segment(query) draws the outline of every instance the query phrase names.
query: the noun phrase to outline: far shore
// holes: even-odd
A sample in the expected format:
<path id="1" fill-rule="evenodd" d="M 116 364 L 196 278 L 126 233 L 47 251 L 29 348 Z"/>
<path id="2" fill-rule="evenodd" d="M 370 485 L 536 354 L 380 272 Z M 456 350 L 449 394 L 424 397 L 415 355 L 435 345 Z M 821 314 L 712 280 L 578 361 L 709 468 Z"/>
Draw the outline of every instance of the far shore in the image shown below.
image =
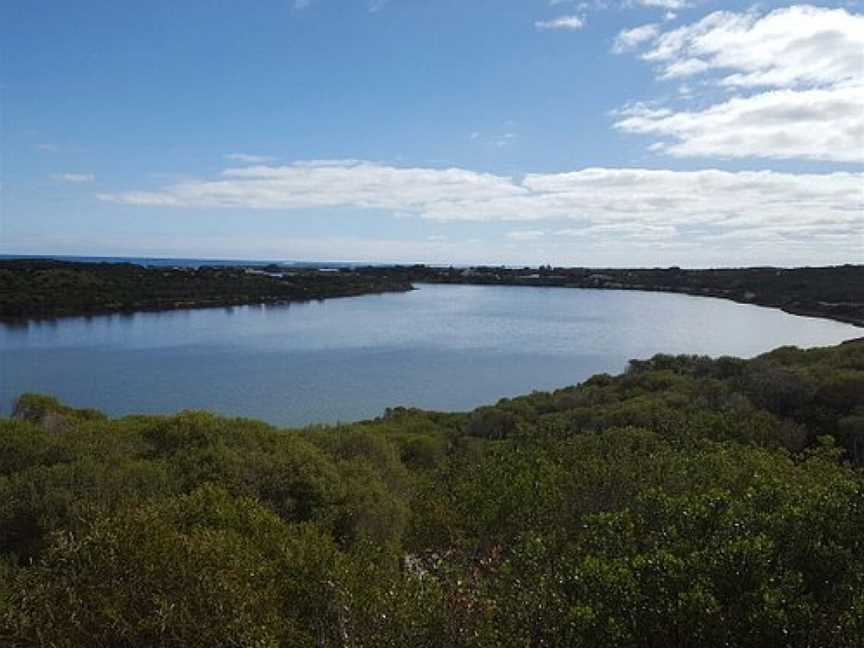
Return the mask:
<path id="1" fill-rule="evenodd" d="M 864 328 L 864 264 L 814 268 L 750 268 L 695 270 L 677 268 L 631 269 L 479 266 L 468 268 L 415 265 L 370 266 L 248 266 L 159 267 L 120 263 L 73 262 L 48 259 L 0 260 L 0 321 L 20 322 L 82 316 L 255 305 L 280 305 L 341 297 L 411 291 L 416 283 L 548 287 L 676 293 L 702 297 L 712 297 L 782 310 L 792 315 L 823 318 Z"/>

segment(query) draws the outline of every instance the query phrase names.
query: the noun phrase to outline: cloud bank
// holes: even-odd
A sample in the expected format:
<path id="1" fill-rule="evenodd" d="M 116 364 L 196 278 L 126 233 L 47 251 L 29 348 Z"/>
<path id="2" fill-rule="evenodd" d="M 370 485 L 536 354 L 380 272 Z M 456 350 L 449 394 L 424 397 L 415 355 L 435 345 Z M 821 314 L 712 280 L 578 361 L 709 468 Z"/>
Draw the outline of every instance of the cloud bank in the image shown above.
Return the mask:
<path id="1" fill-rule="evenodd" d="M 639 58 L 656 66 L 659 80 L 692 80 L 722 96 L 708 107 L 686 108 L 636 104 L 619 111 L 615 127 L 624 132 L 657 136 L 654 150 L 680 157 L 767 158 L 803 159 L 850 163 L 864 163 L 864 16 L 837 9 L 808 6 L 793 6 L 766 13 L 716 11 L 695 23 L 662 33 L 648 25 L 619 33 L 612 50 L 621 53 L 646 46 Z"/>
<path id="2" fill-rule="evenodd" d="M 363 161 L 306 161 L 284 166 L 260 166 L 226 169 L 219 178 L 184 182 L 152 190 L 98 195 L 101 200 L 122 204 L 183 209 L 305 210 L 316 209 L 362 209 L 444 222 L 550 222 L 559 236 L 602 237 L 655 242 L 728 240 L 737 237 L 755 240 L 769 236 L 772 240 L 809 237 L 813 243 L 830 240 L 853 250 L 864 250 L 864 173 L 789 174 L 770 171 L 681 171 L 628 168 L 588 168 L 562 173 L 529 174 L 519 179 L 457 168 L 398 167 Z M 516 240 L 538 239 L 540 229 L 531 229 L 532 234 L 510 236 Z"/>

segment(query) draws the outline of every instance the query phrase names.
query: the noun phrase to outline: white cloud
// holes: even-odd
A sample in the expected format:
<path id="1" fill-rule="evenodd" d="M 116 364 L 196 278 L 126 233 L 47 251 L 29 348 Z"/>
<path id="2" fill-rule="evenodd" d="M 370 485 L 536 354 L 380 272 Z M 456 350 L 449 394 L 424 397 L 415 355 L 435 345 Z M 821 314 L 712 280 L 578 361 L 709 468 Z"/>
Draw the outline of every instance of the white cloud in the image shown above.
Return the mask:
<path id="1" fill-rule="evenodd" d="M 495 239 L 453 239 L 445 241 L 432 241 L 409 237 L 384 239 L 344 235 L 299 236 L 289 233 L 257 233 L 236 234 L 202 233 L 193 240 L 168 234 L 134 237 L 107 233 L 99 238 L 99 247 L 95 248 L 92 233 L 58 234 L 46 231 L 34 237 L 4 241 L 8 253 L 34 254 L 47 248 L 69 255 L 180 256 L 192 254 L 200 258 L 239 258 L 390 262 L 421 262 L 447 264 L 492 264 L 533 265 L 551 262 L 561 265 L 647 267 L 677 265 L 697 267 L 768 264 L 793 266 L 835 264 L 843 260 L 861 261 L 861 239 L 839 229 L 809 230 L 798 236 L 789 230 L 742 231 L 735 236 L 706 234 L 700 240 L 687 245 L 678 238 L 653 239 L 622 238 L 625 228 L 613 232 L 596 231 L 587 235 L 549 235 L 542 242 L 544 252 L 538 252 L 535 245 L 503 244 Z"/>
<path id="2" fill-rule="evenodd" d="M 686 59 L 670 63 L 666 68 L 662 77 L 664 79 L 673 79 L 681 77 L 685 77 L 695 75 L 705 71 L 710 67 L 705 61 L 698 59 Z"/>
<path id="3" fill-rule="evenodd" d="M 850 13 L 843 9 L 831 9 L 808 6 L 792 6 L 761 15 L 755 12 L 737 13 L 721 11 L 710 14 L 698 22 L 664 33 L 656 38 L 652 48 L 641 56 L 644 60 L 659 64 L 662 77 L 690 75 L 710 70 L 720 72 L 719 83 L 729 87 L 771 87 L 775 88 L 822 87 L 853 82 L 860 83 L 864 72 L 864 16 Z"/>
<path id="4" fill-rule="evenodd" d="M 620 47 L 616 39 L 616 51 L 626 51 L 651 42 L 640 58 L 657 66 L 659 79 L 687 79 L 699 76 L 703 87 L 713 88 L 726 94 L 711 105 L 688 109 L 635 105 L 618 112 L 617 129 L 627 132 L 659 136 L 652 149 L 674 155 L 734 158 L 747 157 L 806 159 L 839 162 L 864 162 L 864 46 L 864 16 L 837 9 L 793 6 L 762 14 L 755 11 L 737 13 L 722 11 L 712 13 L 695 23 L 644 38 L 633 44 L 622 31 Z M 679 98 L 691 98 L 689 92 Z"/>
<path id="5" fill-rule="evenodd" d="M 634 245 L 692 246 L 726 237 L 754 241 L 803 240 L 812 235 L 816 246 L 830 243 L 836 259 L 860 258 L 864 247 L 864 173 L 791 174 L 768 171 L 681 171 L 628 168 L 589 168 L 563 173 L 529 174 L 520 179 L 462 169 L 402 168 L 367 162 L 353 162 L 345 164 L 298 164 L 274 167 L 260 166 L 225 170 L 217 179 L 182 182 L 152 192 L 138 191 L 99 195 L 102 200 L 123 204 L 191 209 L 298 210 L 321 209 L 358 209 L 414 215 L 432 221 L 517 222 L 552 222 L 559 236 L 587 236 L 592 240 L 625 241 Z M 541 229 L 511 231 L 509 238 L 522 241 L 540 237 Z M 543 241 L 555 242 L 547 235 Z"/>
<path id="6" fill-rule="evenodd" d="M 227 169 L 219 180 L 178 183 L 158 192 L 135 192 L 104 197 L 119 202 L 184 207 L 232 207 L 274 209 L 287 209 L 344 206 L 401 211 L 422 212 L 448 195 L 478 202 L 526 192 L 507 178 L 459 169 L 406 168 L 350 160 L 300 162 L 287 166 L 270 167 L 262 166 Z"/>
<path id="7" fill-rule="evenodd" d="M 643 7 L 656 8 L 660 8 L 670 10 L 678 10 L 690 7 L 693 4 L 687 0 L 635 0 L 635 3 Z"/>
<path id="8" fill-rule="evenodd" d="M 63 173 L 61 174 L 54 174 L 50 177 L 55 181 L 73 183 L 87 183 L 95 181 L 95 175 L 91 173 Z"/>
<path id="9" fill-rule="evenodd" d="M 539 21 L 535 22 L 535 28 L 539 30 L 581 30 L 584 26 L 585 22 L 583 18 L 574 15 L 562 16 L 546 21 Z"/>
<path id="10" fill-rule="evenodd" d="M 676 227 L 668 225 L 646 224 L 635 222 L 592 225 L 580 228 L 565 228 L 554 232 L 558 236 L 571 237 L 589 239 L 601 239 L 612 238 L 620 240 L 667 241 L 677 236 Z"/>
<path id="11" fill-rule="evenodd" d="M 230 153 L 223 156 L 227 160 L 245 163 L 262 163 L 274 161 L 274 157 L 239 153 Z"/>
<path id="12" fill-rule="evenodd" d="M 649 23 L 627 30 L 623 30 L 617 35 L 613 44 L 613 52 L 618 53 L 622 53 L 636 49 L 641 43 L 652 40 L 658 35 L 660 31 L 659 26 L 655 23 Z"/>
<path id="13" fill-rule="evenodd" d="M 826 90 L 819 89 L 802 91 L 779 90 L 762 93 L 749 97 L 736 97 L 699 111 L 674 112 L 637 106 L 621 112 L 622 118 L 615 123 L 616 128 L 627 132 L 664 137 L 653 149 L 679 157 L 691 156 L 736 158 L 741 157 L 793 158 L 843 162 L 864 162 L 864 85 Z"/>

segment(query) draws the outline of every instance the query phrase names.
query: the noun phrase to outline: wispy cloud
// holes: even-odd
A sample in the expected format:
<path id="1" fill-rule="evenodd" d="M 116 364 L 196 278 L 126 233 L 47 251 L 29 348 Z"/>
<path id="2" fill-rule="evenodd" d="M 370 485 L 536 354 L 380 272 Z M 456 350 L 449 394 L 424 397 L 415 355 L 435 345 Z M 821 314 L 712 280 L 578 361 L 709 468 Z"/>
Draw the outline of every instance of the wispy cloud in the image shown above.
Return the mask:
<path id="1" fill-rule="evenodd" d="M 60 174 L 54 174 L 50 177 L 56 181 L 60 182 L 75 183 L 87 183 L 95 181 L 95 175 L 91 173 L 64 173 Z"/>
<path id="2" fill-rule="evenodd" d="M 492 140 L 497 148 L 502 148 L 506 146 L 515 140 L 517 137 L 516 133 L 508 132 L 501 135 L 494 136 Z"/>
<path id="3" fill-rule="evenodd" d="M 577 228 L 566 228 L 555 231 L 556 236 L 591 239 L 613 238 L 619 240 L 635 240 L 660 241 L 674 239 L 678 233 L 675 226 L 658 224 L 646 224 L 632 221 L 628 222 L 594 225 Z"/>
<path id="4" fill-rule="evenodd" d="M 513 143 L 518 139 L 518 135 L 514 132 L 508 132 L 484 135 L 478 132 L 473 132 L 469 135 L 469 139 L 478 143 L 487 145 L 491 145 L 497 148 L 503 148 Z"/>
<path id="5" fill-rule="evenodd" d="M 517 241 L 532 241 L 540 239 L 545 236 L 545 232 L 542 230 L 514 230 L 516 231 L 511 231 L 506 234 L 507 238 Z"/>
<path id="6" fill-rule="evenodd" d="M 562 16 L 546 21 L 538 21 L 534 23 L 536 29 L 541 30 L 581 30 L 585 24 L 584 18 L 574 15 Z"/>
<path id="7" fill-rule="evenodd" d="M 389 4 L 390 0 L 370 0 L 368 5 L 369 11 L 373 13 L 377 12 L 381 10 L 388 4 Z"/>
<path id="8" fill-rule="evenodd" d="M 268 156 L 257 155 L 242 153 L 230 153 L 223 156 L 227 160 L 245 163 L 264 163 L 273 161 L 275 158 Z"/>
<path id="9" fill-rule="evenodd" d="M 660 28 L 658 24 L 654 23 L 649 23 L 631 29 L 623 30 L 616 36 L 613 45 L 613 52 L 618 53 L 622 53 L 634 50 L 642 43 L 655 39 L 660 32 Z"/>
<path id="10" fill-rule="evenodd" d="M 694 3 L 689 0 L 633 0 L 634 4 L 644 7 L 653 8 L 658 8 L 670 10 L 678 10 L 687 8 L 693 6 Z"/>
<path id="11" fill-rule="evenodd" d="M 391 0 L 365 0 L 369 13 L 375 13 L 382 10 L 385 6 L 389 4 Z M 313 4 L 313 0 L 294 0 L 293 6 L 295 10 L 301 11 L 306 9 Z"/>

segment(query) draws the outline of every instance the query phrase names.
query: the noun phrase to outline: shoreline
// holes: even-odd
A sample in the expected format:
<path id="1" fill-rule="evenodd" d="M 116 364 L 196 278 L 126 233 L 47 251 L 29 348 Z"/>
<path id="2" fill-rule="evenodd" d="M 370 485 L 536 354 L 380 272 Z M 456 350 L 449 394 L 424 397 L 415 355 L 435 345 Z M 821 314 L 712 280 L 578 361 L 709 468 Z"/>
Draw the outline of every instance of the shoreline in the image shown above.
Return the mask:
<path id="1" fill-rule="evenodd" d="M 407 287 L 351 292 L 341 294 L 302 298 L 242 299 L 217 301 L 201 300 L 182 300 L 171 304 L 135 305 L 130 308 L 124 307 L 115 308 L 110 307 L 87 310 L 73 310 L 44 315 L 36 314 L 17 316 L 0 315 L 0 323 L 13 326 L 33 322 L 43 322 L 84 317 L 97 317 L 111 315 L 134 315 L 138 313 L 162 313 L 185 310 L 201 310 L 242 306 L 284 306 L 351 297 L 409 292 L 418 289 L 413 285 Z M 858 328 L 864 328 L 864 319 L 829 313 L 810 308 L 745 299 L 737 296 L 689 290 L 620 286 L 611 287 L 599 286 L 581 286 L 548 284 L 536 285 L 515 282 L 509 283 L 462 282 L 425 280 L 417 283 L 427 283 L 435 285 L 492 286 L 508 286 L 516 288 L 560 288 L 584 290 L 625 290 L 629 292 L 664 293 L 721 299 L 741 304 L 771 308 L 799 317 L 811 317 L 849 324 Z"/>
<path id="2" fill-rule="evenodd" d="M 791 315 L 824 319 L 864 328 L 864 265 L 853 265 L 788 269 L 770 267 L 703 270 L 671 268 L 637 269 L 555 268 L 548 266 L 516 268 L 481 266 L 462 268 L 417 265 L 369 266 L 346 268 L 311 267 L 299 270 L 272 266 L 206 266 L 198 268 L 143 266 L 127 263 L 95 263 L 45 260 L 0 261 L 0 322 L 12 324 L 65 318 L 259 305 L 266 306 L 317 301 L 333 298 L 414 291 L 415 284 L 575 288 L 587 290 L 621 290 L 708 297 L 780 310 Z"/>
<path id="3" fill-rule="evenodd" d="M 108 308 L 83 311 L 64 312 L 51 315 L 29 315 L 17 317 L 0 315 L 0 324 L 13 326 L 73 319 L 110 316 L 114 315 L 129 316 L 148 313 L 167 313 L 176 311 L 209 310 L 249 306 L 271 307 L 276 306 L 286 306 L 337 299 L 409 292 L 417 289 L 412 286 L 408 288 L 397 288 L 376 290 L 303 298 L 275 298 L 271 300 L 248 300 L 226 301 L 219 303 L 198 302 L 194 303 L 178 302 L 172 305 L 165 305 L 138 306 L 131 308 Z"/>
<path id="4" fill-rule="evenodd" d="M 298 298 L 275 297 L 271 299 L 263 299 L 201 300 L 181 300 L 170 304 L 134 305 L 130 307 L 108 307 L 83 310 L 62 311 L 54 314 L 31 314 L 20 316 L 0 315 L 0 323 L 12 326 L 40 322 L 114 315 L 134 315 L 138 313 L 149 313 L 226 308 L 245 306 L 283 306 L 335 299 L 410 292 L 417 289 L 413 284 L 407 287 L 399 287 Z M 811 308 L 760 301 L 721 293 L 708 293 L 695 290 L 667 289 L 621 286 L 612 287 L 544 284 L 533 285 L 522 282 L 498 282 L 494 283 L 462 281 L 463 282 L 425 280 L 416 282 L 441 285 L 504 286 L 526 288 L 556 288 L 590 290 L 619 290 L 631 292 L 680 294 L 689 296 L 720 299 L 746 305 L 750 305 L 779 310 L 793 316 L 818 318 L 851 325 L 860 328 L 864 328 L 864 319 L 830 313 Z"/>
<path id="5" fill-rule="evenodd" d="M 460 281 L 436 281 L 432 279 L 425 279 L 417 283 L 426 283 L 435 285 L 503 286 L 525 288 L 551 288 L 611 291 L 615 290 L 633 292 L 678 294 L 696 297 L 720 299 L 746 305 L 750 305 L 779 310 L 791 315 L 829 320 L 851 325 L 860 328 L 864 328 L 864 318 L 833 314 L 815 309 L 785 304 L 779 304 L 720 293 L 706 292 L 699 290 L 685 290 L 670 288 L 658 288 L 622 286 L 593 286 L 545 283 L 541 284 L 531 284 L 524 282 L 482 282 Z"/>
<path id="6" fill-rule="evenodd" d="M 766 267 L 723 269 L 689 270 L 676 267 L 643 269 L 563 268 L 547 266 L 520 269 L 483 266 L 462 270 L 454 268 L 432 268 L 424 266 L 391 267 L 387 276 L 434 284 L 500 285 L 538 287 L 576 288 L 590 290 L 620 290 L 684 294 L 697 297 L 710 297 L 781 310 L 792 315 L 821 318 L 864 328 L 864 265 L 847 265 L 840 266 L 785 268 Z M 368 273 L 382 273 L 380 269 L 367 268 Z"/>
<path id="7" fill-rule="evenodd" d="M 11 324 L 79 317 L 243 306 L 300 303 L 331 298 L 409 291 L 414 288 L 407 278 L 314 269 L 296 270 L 271 266 L 255 267 L 241 266 L 167 267 L 144 266 L 128 263 L 84 263 L 40 259 L 30 260 L 0 261 L 0 320 Z"/>

